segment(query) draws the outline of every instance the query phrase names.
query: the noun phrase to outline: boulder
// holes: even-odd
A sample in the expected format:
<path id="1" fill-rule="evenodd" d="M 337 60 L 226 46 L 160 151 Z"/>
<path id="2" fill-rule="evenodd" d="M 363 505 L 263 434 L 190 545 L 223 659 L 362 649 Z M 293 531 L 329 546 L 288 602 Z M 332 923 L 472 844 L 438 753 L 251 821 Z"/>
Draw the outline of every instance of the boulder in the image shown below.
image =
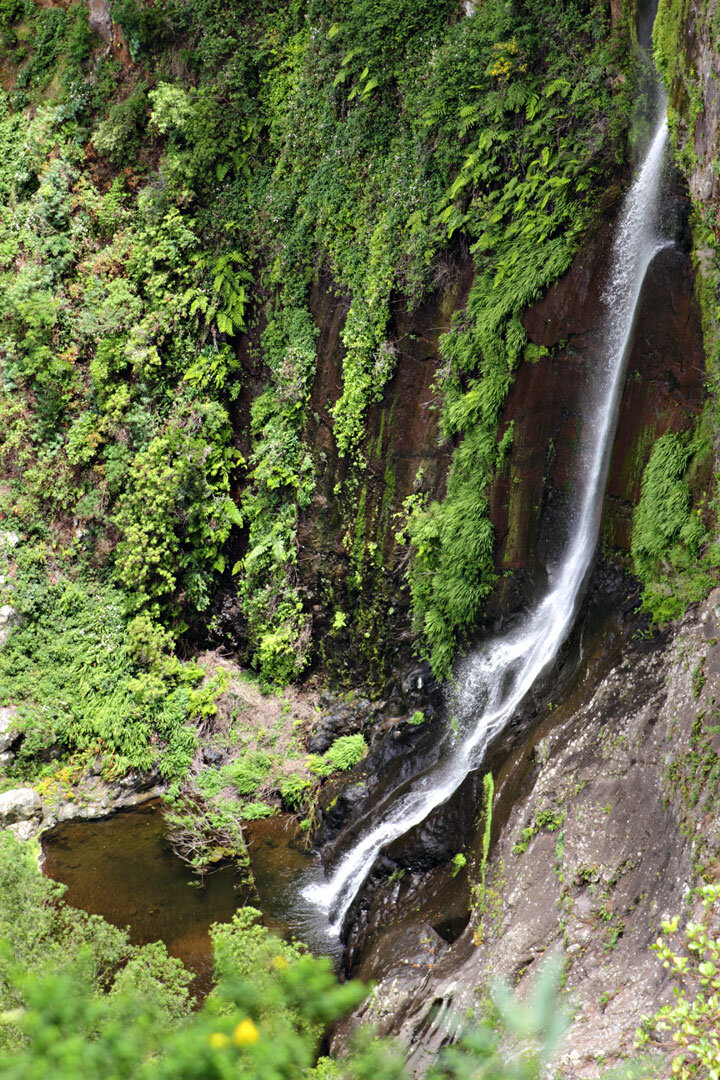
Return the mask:
<path id="1" fill-rule="evenodd" d="M 19 733 L 17 729 L 17 710 L 11 706 L 0 707 L 0 754 L 4 754 L 19 738 Z"/>
<path id="2" fill-rule="evenodd" d="M 0 649 L 5 645 L 13 628 L 21 623 L 22 619 L 18 612 L 10 605 L 6 604 L 0 606 Z"/>
<path id="3" fill-rule="evenodd" d="M 25 787 L 9 790 L 0 795 L 0 826 L 5 826 L 40 817 L 43 809 L 41 798 L 34 789 Z"/>

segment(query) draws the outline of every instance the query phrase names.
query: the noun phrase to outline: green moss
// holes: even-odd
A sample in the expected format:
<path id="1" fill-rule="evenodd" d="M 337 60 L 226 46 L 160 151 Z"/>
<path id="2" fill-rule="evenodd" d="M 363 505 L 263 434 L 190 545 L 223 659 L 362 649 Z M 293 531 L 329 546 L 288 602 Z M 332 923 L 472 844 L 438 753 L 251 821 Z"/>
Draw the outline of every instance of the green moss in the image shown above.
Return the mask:
<path id="1" fill-rule="evenodd" d="M 530 843 L 538 833 L 544 829 L 551 832 L 556 832 L 561 829 L 565 819 L 565 811 L 556 811 L 550 808 L 536 809 L 534 819 L 531 824 L 522 830 L 520 840 L 514 845 L 513 852 L 520 855 L 526 851 Z"/>
<path id="2" fill-rule="evenodd" d="M 641 498 L 634 515 L 631 549 L 635 571 L 644 584 L 643 606 L 659 624 L 679 616 L 689 602 L 701 599 L 714 584 L 715 548 L 707 548 L 708 534 L 700 508 L 693 508 L 690 489 L 686 477 L 693 460 L 707 456 L 708 447 L 702 439 L 686 432 L 677 434 L 669 433 L 656 440 L 643 476 Z"/>

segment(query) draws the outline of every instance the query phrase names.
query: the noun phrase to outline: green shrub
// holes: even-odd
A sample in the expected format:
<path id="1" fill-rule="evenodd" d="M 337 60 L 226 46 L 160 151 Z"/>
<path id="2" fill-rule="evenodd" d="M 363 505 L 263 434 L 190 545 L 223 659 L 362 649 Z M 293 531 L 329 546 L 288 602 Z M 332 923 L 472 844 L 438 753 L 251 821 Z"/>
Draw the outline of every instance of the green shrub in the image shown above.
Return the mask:
<path id="1" fill-rule="evenodd" d="M 244 820 L 251 821 L 263 819 L 272 816 L 277 812 L 277 808 L 269 805 L 263 802 L 252 802 L 243 804 L 240 812 L 241 816 Z"/>
<path id="2" fill-rule="evenodd" d="M 93 142 L 99 154 L 106 158 L 117 166 L 132 161 L 137 154 L 142 142 L 148 108 L 148 89 L 146 83 L 139 83 L 129 97 L 111 106 L 106 117 L 98 125 L 93 135 Z"/>
<path id="3" fill-rule="evenodd" d="M 201 700 L 194 688 L 204 673 L 194 665 L 179 663 L 168 651 L 172 639 L 146 619 L 127 622 L 123 595 L 108 585 L 63 579 L 53 586 L 34 575 L 18 585 L 14 600 L 25 621 L 14 630 L 0 657 L 0 701 L 17 704 L 25 737 L 17 765 L 22 775 L 37 768 L 36 756 L 53 744 L 66 752 L 89 756 L 104 753 L 106 771 L 121 775 L 131 769 L 148 770 L 156 766 L 167 780 L 183 777 L 196 751 L 196 731 L 187 724 L 202 708 Z"/>
<path id="4" fill-rule="evenodd" d="M 317 759 L 315 765 L 310 767 L 320 775 L 327 775 L 335 771 L 347 771 L 353 768 L 360 762 L 367 752 L 367 745 L 362 734 L 354 734 L 340 737 L 334 741 L 322 757 Z"/>
<path id="5" fill-rule="evenodd" d="M 662 923 L 662 934 L 651 947 L 668 971 L 675 985 L 675 1001 L 663 1007 L 652 1017 L 643 1017 L 643 1023 L 638 1032 L 638 1045 L 645 1047 L 656 1041 L 665 1048 L 670 1037 L 674 1054 L 670 1072 L 680 1080 L 703 1077 L 711 1078 L 720 1065 L 720 940 L 709 932 L 708 923 L 720 899 L 720 886 L 714 884 L 703 886 L 700 892 L 704 913 L 700 920 L 688 922 L 683 933 L 679 932 L 679 916 Z"/>
<path id="6" fill-rule="evenodd" d="M 278 786 L 280 795 L 285 805 L 289 810 L 294 811 L 301 809 L 309 792 L 311 785 L 308 778 L 298 774 L 294 774 L 281 779 Z"/>
<path id="7" fill-rule="evenodd" d="M 226 768 L 225 772 L 228 778 L 235 786 L 240 795 L 251 795 L 260 786 L 267 776 L 272 764 L 272 760 L 269 754 L 262 752 L 258 752 L 243 757 Z"/>
<path id="8" fill-rule="evenodd" d="M 714 548 L 704 550 L 709 537 L 699 508 L 693 509 L 687 477 L 694 462 L 706 455 L 707 449 L 699 431 L 695 436 L 687 433 L 668 433 L 656 440 L 643 475 L 640 501 L 634 513 L 631 549 L 635 572 L 644 584 L 643 607 L 650 612 L 655 622 L 661 623 L 680 616 L 688 603 L 702 599 L 713 586 L 718 555 Z"/>

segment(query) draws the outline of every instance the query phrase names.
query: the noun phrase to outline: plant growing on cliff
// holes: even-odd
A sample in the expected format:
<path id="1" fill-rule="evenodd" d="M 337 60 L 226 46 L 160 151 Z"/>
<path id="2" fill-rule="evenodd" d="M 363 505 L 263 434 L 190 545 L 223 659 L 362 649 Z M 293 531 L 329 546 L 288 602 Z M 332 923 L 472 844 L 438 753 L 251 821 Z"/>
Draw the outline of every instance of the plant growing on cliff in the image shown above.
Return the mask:
<path id="1" fill-rule="evenodd" d="M 338 535 L 348 537 L 353 608 L 383 570 L 385 529 L 395 495 L 395 473 L 386 467 L 382 492 L 359 514 L 368 409 L 380 400 L 403 354 L 393 312 L 416 307 L 434 289 L 445 261 L 470 245 L 478 273 L 468 306 L 446 341 L 436 388 L 445 396 L 443 434 L 457 445 L 446 499 L 413 517 L 415 625 L 425 634 L 437 673 L 447 674 L 455 651 L 481 619 L 493 572 L 487 488 L 511 441 L 497 438 L 498 420 L 525 340 L 518 313 L 567 266 L 624 129 L 632 79 L 609 86 L 608 70 L 631 74 L 632 62 L 599 7 L 529 0 L 519 8 L 492 0 L 460 19 L 456 2 L 404 1 L 391 15 L 371 0 L 351 0 L 338 12 L 324 0 L 258 6 L 117 0 L 112 10 L 129 44 L 131 63 L 119 64 L 89 32 L 82 3 L 63 11 L 9 6 L 2 25 L 17 86 L 0 104 L 0 196 L 7 211 L 0 221 L 2 470 L 1 508 L 25 534 L 41 533 L 50 559 L 64 556 L 96 573 L 110 570 L 133 610 L 147 610 L 169 628 L 199 632 L 218 593 L 236 588 L 241 649 L 266 682 L 286 683 L 304 673 L 311 659 L 313 590 L 337 610 L 350 610 L 330 574 L 312 582 L 301 542 L 302 526 L 319 514 L 312 495 L 325 462 L 304 435 L 314 414 L 329 427 L 345 475 L 338 479 Z M 344 293 L 342 379 L 336 395 L 317 401 L 318 308 L 331 292 Z M 386 617 L 377 598 L 372 613 L 347 625 L 374 658 L 374 630 Z"/>
<path id="2" fill-rule="evenodd" d="M 477 273 L 465 312 L 456 316 L 452 331 L 443 339 L 443 434 L 460 442 L 455 451 L 444 501 L 415 509 L 407 529 L 416 552 L 410 575 L 416 629 L 424 635 L 432 668 L 441 679 L 449 673 L 456 649 L 482 620 L 483 607 L 495 581 L 494 536 L 489 507 L 489 485 L 506 455 L 513 435 L 497 440 L 499 418 L 527 341 L 520 315 L 569 265 L 594 208 L 590 193 L 603 171 L 595 149 L 579 135 L 575 123 L 600 106 L 599 88 L 577 80 L 577 71 L 565 78 L 562 39 L 569 26 L 566 13 L 550 30 L 552 55 L 539 67 L 534 66 L 536 28 L 507 26 L 508 15 L 497 11 L 485 42 L 492 61 L 486 75 L 502 84 L 461 109 L 462 131 L 470 136 L 472 150 L 442 200 L 439 219 L 450 235 L 461 226 L 472 237 Z M 507 86 L 509 72 L 497 70 L 497 43 L 512 41 L 514 73 Z M 562 133 L 551 152 L 546 133 L 559 123 Z M 524 134 L 518 139 L 514 116 L 525 114 Z M 628 100 L 623 98 L 617 117 L 627 116 Z M 537 27 L 546 24 L 539 12 Z M 517 167 L 508 169 L 508 155 Z M 606 46 L 597 42 L 598 56 Z"/>
<path id="3" fill-rule="evenodd" d="M 720 900 L 720 885 L 712 884 L 700 888 L 700 899 L 705 912 L 699 921 L 690 921 L 681 932 L 679 916 L 662 923 L 662 934 L 652 947 L 675 984 L 675 1002 L 662 1008 L 652 1017 L 644 1017 L 638 1036 L 638 1045 L 643 1047 L 654 1044 L 673 1052 L 671 1071 L 679 1080 L 712 1080 L 720 1074 L 720 939 L 711 934 L 708 924 Z"/>
<path id="4" fill-rule="evenodd" d="M 693 508 L 690 489 L 687 478 L 694 463 L 703 460 L 709 449 L 701 425 L 694 436 L 684 433 L 668 433 L 659 438 L 654 445 L 642 479 L 641 497 L 634 514 L 631 549 L 635 571 L 644 584 L 643 605 L 652 615 L 654 620 L 661 623 L 681 615 L 688 602 L 701 599 L 712 585 L 717 554 L 713 546 L 700 555 L 709 538 L 700 508 Z"/>
<path id="5" fill-rule="evenodd" d="M 326 776 L 336 771 L 348 771 L 356 766 L 360 762 L 367 752 L 367 745 L 363 735 L 359 733 L 352 735 L 341 736 L 335 740 L 322 757 L 316 758 L 311 767 L 318 776 Z"/>

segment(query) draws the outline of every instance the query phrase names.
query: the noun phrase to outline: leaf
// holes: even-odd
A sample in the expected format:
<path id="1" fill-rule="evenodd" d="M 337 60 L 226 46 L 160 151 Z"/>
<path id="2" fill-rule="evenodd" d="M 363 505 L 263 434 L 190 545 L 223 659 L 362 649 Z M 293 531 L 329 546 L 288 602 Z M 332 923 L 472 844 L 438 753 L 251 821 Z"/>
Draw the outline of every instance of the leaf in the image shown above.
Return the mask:
<path id="1" fill-rule="evenodd" d="M 571 84 L 564 78 L 557 78 L 549 83 L 544 92 L 544 96 L 548 98 L 558 92 L 564 97 L 566 97 L 571 88 Z"/>
<path id="2" fill-rule="evenodd" d="M 234 327 L 232 319 L 223 311 L 219 311 L 216 316 L 216 321 L 217 327 L 220 333 L 228 334 L 232 334 Z"/>
<path id="3" fill-rule="evenodd" d="M 332 24 L 327 33 L 327 38 L 330 40 L 334 39 L 337 36 L 341 29 L 341 25 L 338 21 Z"/>
<path id="4" fill-rule="evenodd" d="M 239 527 L 243 527 L 244 519 L 238 507 L 232 499 L 228 498 L 225 502 L 225 512 L 227 517 L 231 523 Z"/>
<path id="5" fill-rule="evenodd" d="M 469 183 L 472 179 L 470 173 L 461 173 L 456 179 L 452 185 L 448 193 L 449 199 L 454 199 L 461 189 Z"/>

